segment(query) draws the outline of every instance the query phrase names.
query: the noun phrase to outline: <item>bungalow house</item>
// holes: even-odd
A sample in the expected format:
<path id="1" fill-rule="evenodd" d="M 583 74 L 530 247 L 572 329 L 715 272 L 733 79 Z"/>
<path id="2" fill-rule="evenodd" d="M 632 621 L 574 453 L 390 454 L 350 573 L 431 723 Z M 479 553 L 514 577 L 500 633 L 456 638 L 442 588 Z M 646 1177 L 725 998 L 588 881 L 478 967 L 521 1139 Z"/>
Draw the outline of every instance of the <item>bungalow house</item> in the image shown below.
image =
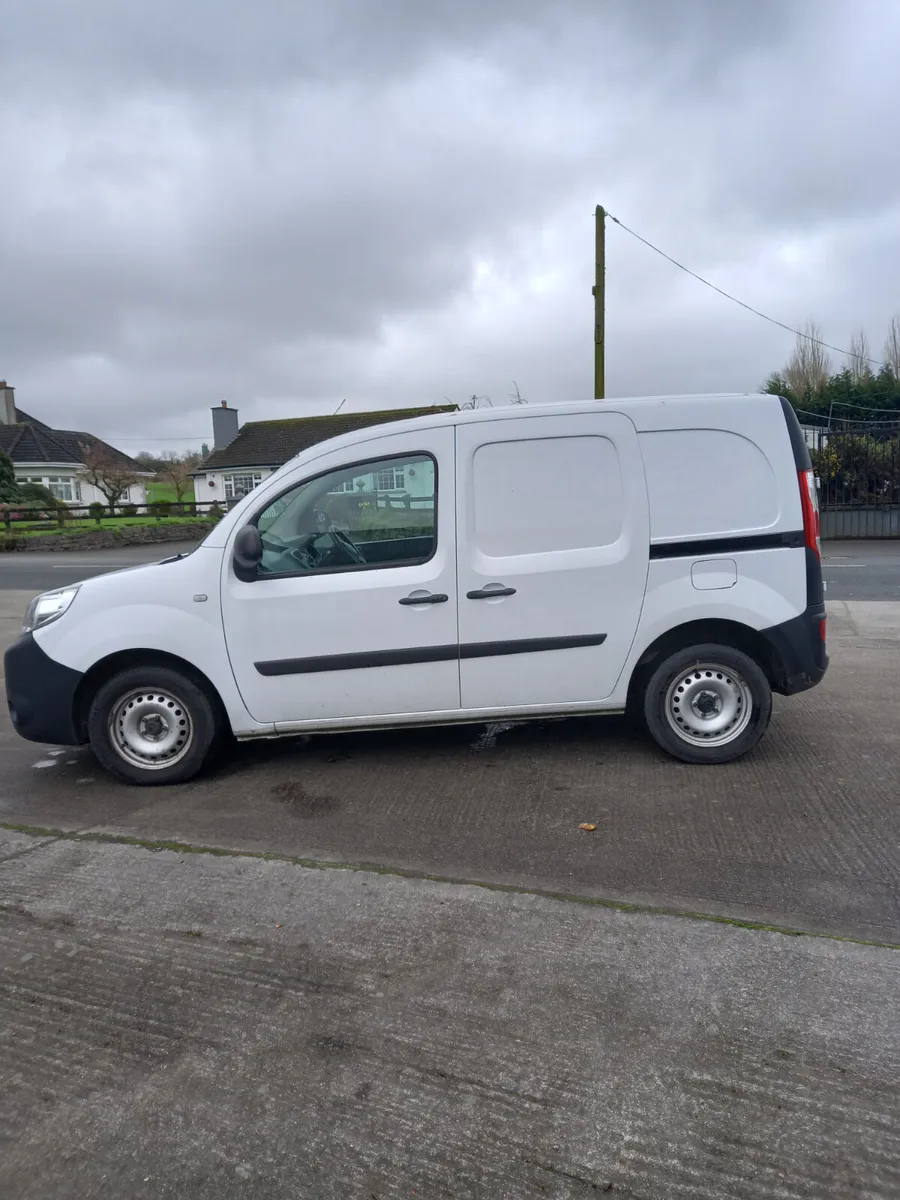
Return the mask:
<path id="1" fill-rule="evenodd" d="M 147 504 L 146 481 L 154 476 L 145 466 L 90 434 L 76 431 L 54 429 L 23 412 L 15 405 L 15 389 L 0 379 L 0 447 L 12 461 L 18 483 L 34 482 L 43 485 L 59 500 L 72 505 L 88 505 L 96 501 L 106 503 L 103 494 L 83 477 L 85 448 L 102 447 L 104 454 L 137 480 L 122 493 L 120 503 Z"/>
<path id="2" fill-rule="evenodd" d="M 193 474 L 197 502 L 214 502 L 226 505 L 259 485 L 264 479 L 298 453 L 324 440 L 378 424 L 456 410 L 456 405 L 433 406 L 425 408 L 338 414 L 253 422 L 238 427 L 238 410 L 223 404 L 212 409 L 213 419 L 214 450 Z M 346 483 L 347 490 L 357 489 L 402 497 L 418 495 L 417 480 L 400 469 L 391 469 Z"/>

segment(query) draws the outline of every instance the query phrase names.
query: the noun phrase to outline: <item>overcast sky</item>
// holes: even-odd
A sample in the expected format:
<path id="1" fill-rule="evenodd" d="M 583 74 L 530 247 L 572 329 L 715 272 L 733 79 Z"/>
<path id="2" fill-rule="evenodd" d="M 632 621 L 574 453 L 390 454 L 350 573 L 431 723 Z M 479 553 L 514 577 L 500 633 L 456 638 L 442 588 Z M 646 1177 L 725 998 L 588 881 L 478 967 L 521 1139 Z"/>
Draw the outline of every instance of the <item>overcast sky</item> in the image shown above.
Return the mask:
<path id="1" fill-rule="evenodd" d="M 384 0 L 0 0 L 0 375 L 16 386 L 20 407 L 59 427 L 86 429 L 130 449 L 197 445 L 210 435 L 209 407 L 225 399 L 247 420 L 346 409 L 463 401 L 473 391 L 506 404 L 514 382 L 532 403 L 591 397 L 593 210 L 597 203 L 695 271 L 790 325 L 816 317 L 829 341 L 845 346 L 855 326 L 866 325 L 876 355 L 900 298 L 900 6 L 889 0 Z M 727 302 L 611 225 L 608 234 L 607 394 L 754 389 L 790 354 L 792 336 Z"/>

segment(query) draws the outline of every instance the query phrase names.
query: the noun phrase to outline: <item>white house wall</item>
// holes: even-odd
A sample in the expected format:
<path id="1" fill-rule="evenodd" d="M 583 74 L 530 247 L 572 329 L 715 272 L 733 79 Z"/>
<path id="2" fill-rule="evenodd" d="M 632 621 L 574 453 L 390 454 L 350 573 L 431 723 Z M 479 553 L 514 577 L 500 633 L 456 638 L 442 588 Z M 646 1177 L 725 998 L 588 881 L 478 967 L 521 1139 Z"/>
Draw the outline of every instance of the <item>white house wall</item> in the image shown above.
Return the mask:
<path id="1" fill-rule="evenodd" d="M 254 468 L 240 468 L 217 471 L 210 471 L 203 475 L 198 475 L 194 477 L 195 500 L 200 504 L 210 504 L 215 502 L 224 507 L 228 500 L 225 489 L 225 477 L 244 476 L 261 476 L 261 479 L 267 479 L 273 472 L 274 468 L 262 467 Z"/>
<path id="2" fill-rule="evenodd" d="M 52 486 L 50 481 L 65 480 L 71 484 L 73 498 L 67 502 L 75 506 L 88 505 L 95 502 L 108 503 L 100 490 L 78 476 L 77 470 L 71 464 L 56 466 L 45 464 L 15 464 L 14 473 L 18 482 L 35 481 L 48 488 Z M 121 500 L 121 504 L 131 503 L 140 506 L 147 504 L 147 492 L 145 483 L 139 482 L 128 488 L 128 498 Z M 80 489 L 80 500 L 76 488 L 76 483 Z"/>

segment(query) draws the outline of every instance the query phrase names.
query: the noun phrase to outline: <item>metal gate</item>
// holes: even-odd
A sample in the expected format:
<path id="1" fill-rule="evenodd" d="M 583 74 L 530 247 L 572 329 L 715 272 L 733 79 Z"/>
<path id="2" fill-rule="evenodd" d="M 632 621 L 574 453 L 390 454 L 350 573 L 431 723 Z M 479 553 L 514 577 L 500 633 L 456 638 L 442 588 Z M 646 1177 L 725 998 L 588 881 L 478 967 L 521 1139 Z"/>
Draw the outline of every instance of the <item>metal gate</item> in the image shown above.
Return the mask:
<path id="1" fill-rule="evenodd" d="M 856 423 L 842 422 L 839 428 L 809 425 L 802 426 L 818 479 L 821 520 L 822 539 L 900 538 L 900 423 L 876 422 Z"/>

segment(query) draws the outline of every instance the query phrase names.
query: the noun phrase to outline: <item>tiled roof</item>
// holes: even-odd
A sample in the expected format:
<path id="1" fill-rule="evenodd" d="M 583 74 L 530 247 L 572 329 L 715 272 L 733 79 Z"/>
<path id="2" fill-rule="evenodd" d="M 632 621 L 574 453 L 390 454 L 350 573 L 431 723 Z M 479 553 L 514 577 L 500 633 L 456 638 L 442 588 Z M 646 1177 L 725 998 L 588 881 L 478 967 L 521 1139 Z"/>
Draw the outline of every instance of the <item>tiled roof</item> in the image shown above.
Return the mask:
<path id="1" fill-rule="evenodd" d="M 219 469 L 265 466 L 279 467 L 298 453 L 316 444 L 339 435 L 384 423 L 457 410 L 457 406 L 452 404 L 423 408 L 340 414 L 256 422 L 249 422 L 241 428 L 237 436 L 228 446 L 213 452 L 197 470 L 197 474 Z"/>
<path id="2" fill-rule="evenodd" d="M 0 425 L 0 449 L 4 450 L 14 463 L 78 463 L 80 459 L 72 454 L 71 448 L 59 444 L 51 433 L 30 424 Z"/>
<path id="3" fill-rule="evenodd" d="M 16 406 L 16 422 L 23 424 L 30 424 L 35 426 L 39 429 L 48 432 L 52 432 L 50 427 L 34 418 Z"/>
<path id="4" fill-rule="evenodd" d="M 15 464 L 69 463 L 76 465 L 83 461 L 82 446 L 104 445 L 114 459 L 136 472 L 147 473 L 147 467 L 90 434 L 76 431 L 54 430 L 17 409 L 20 422 L 15 425 L 0 425 L 0 447 Z"/>

